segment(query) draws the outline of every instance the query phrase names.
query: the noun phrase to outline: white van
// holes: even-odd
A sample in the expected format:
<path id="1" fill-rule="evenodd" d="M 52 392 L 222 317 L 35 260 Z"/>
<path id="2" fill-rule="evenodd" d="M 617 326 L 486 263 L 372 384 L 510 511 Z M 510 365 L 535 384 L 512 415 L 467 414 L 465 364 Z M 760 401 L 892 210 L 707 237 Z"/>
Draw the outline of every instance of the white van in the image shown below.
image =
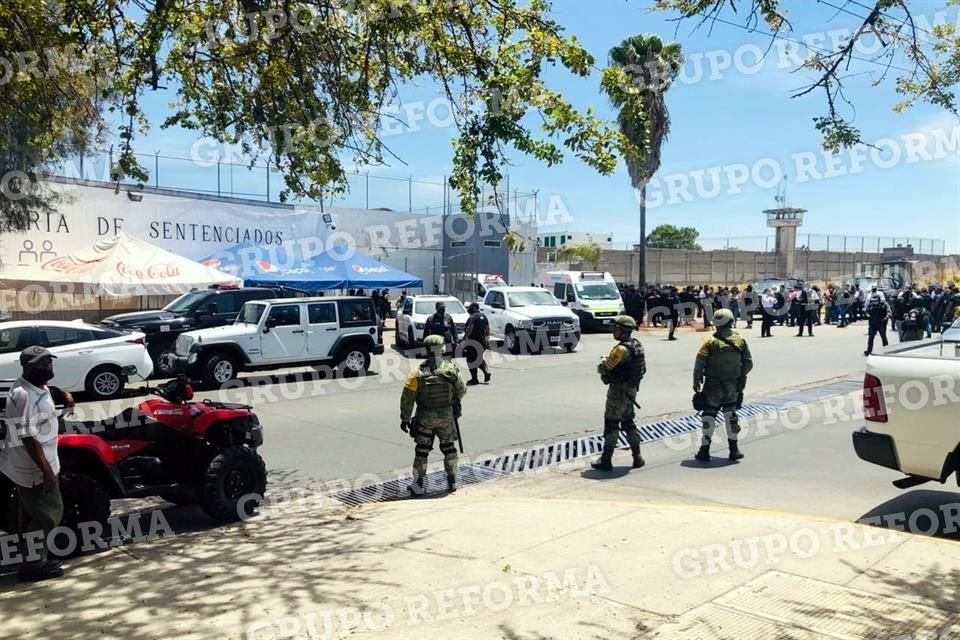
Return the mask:
<path id="1" fill-rule="evenodd" d="M 546 273 L 543 277 L 543 286 L 578 316 L 583 330 L 608 328 L 612 327 L 613 319 L 618 315 L 625 313 L 625 307 L 615 280 L 609 272 L 590 272 L 557 271 Z"/>

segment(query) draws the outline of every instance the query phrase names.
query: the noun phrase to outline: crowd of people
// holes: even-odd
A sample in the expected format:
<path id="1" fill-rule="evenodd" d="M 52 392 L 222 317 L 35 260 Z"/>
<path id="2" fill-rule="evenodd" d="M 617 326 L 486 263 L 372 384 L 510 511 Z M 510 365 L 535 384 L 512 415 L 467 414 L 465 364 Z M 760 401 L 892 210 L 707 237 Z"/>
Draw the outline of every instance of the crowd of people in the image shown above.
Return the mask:
<path id="1" fill-rule="evenodd" d="M 954 282 L 926 287 L 913 286 L 898 292 L 891 300 L 874 286 L 868 292 L 853 284 L 842 285 L 830 284 L 823 288 L 807 283 L 798 285 L 789 292 L 784 286 L 757 291 L 750 285 L 743 287 L 686 286 L 682 288 L 670 285 L 638 287 L 633 285 L 619 285 L 626 312 L 641 326 L 670 328 L 669 339 L 675 339 L 673 334 L 677 327 L 702 323 L 704 328 L 712 327 L 712 318 L 718 309 L 729 309 L 737 321 L 744 321 L 749 329 L 758 316 L 762 324 L 761 337 L 771 337 L 774 326 L 797 328 L 797 336 L 813 336 L 813 326 L 834 325 L 842 329 L 860 320 L 869 320 L 877 324 L 880 309 L 884 310 L 883 320 L 904 339 L 904 332 L 918 328 L 929 336 L 953 322 L 960 313 L 960 290 Z"/>

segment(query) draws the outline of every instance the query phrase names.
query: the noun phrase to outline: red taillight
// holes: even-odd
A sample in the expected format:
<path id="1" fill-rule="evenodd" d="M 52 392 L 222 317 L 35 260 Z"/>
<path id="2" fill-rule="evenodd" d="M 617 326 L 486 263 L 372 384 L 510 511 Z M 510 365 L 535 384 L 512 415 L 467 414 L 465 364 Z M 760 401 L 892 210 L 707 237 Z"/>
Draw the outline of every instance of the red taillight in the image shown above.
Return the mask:
<path id="1" fill-rule="evenodd" d="M 869 421 L 885 423 L 887 420 L 887 416 L 883 394 L 882 382 L 876 377 L 866 373 L 864 380 L 863 389 L 863 407 L 865 419 Z"/>
<path id="2" fill-rule="evenodd" d="M 137 338 L 126 340 L 126 342 L 136 344 L 144 345 L 145 343 L 144 338 L 140 337 L 141 338 Z"/>

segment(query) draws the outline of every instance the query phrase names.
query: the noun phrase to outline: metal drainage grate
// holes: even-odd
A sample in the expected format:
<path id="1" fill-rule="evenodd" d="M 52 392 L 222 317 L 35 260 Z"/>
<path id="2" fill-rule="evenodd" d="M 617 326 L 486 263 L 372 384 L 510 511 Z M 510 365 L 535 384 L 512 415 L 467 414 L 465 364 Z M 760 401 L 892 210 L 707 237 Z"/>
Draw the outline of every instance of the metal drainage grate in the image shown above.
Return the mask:
<path id="1" fill-rule="evenodd" d="M 410 476 L 379 483 L 373 484 L 357 489 L 335 493 L 331 496 L 341 502 L 350 506 L 356 506 L 362 504 L 388 502 L 409 498 L 407 488 L 412 480 Z M 470 485 L 496 479 L 507 475 L 495 470 L 474 465 L 461 465 L 459 471 L 458 486 Z M 425 481 L 426 494 L 434 494 L 446 492 L 447 488 L 445 471 L 440 470 L 427 473 Z"/>
<path id="2" fill-rule="evenodd" d="M 527 472 L 563 462 L 599 455 L 603 446 L 603 435 L 594 435 L 538 446 L 526 450 L 513 452 L 460 467 L 459 485 L 475 484 L 504 477 L 510 474 Z M 351 506 L 367 503 L 387 502 L 406 498 L 411 476 L 371 485 L 360 489 L 335 493 L 332 497 Z M 655 422 L 637 427 L 643 444 L 699 430 L 702 423 L 698 414 Z M 446 492 L 446 479 L 443 471 L 428 472 L 425 483 L 427 494 Z M 754 403 L 745 405 L 737 412 L 742 419 L 778 410 L 776 406 L 770 404 Z M 618 440 L 618 448 L 628 447 L 624 434 L 620 433 Z M 723 423 L 722 413 L 718 418 L 718 422 Z"/>

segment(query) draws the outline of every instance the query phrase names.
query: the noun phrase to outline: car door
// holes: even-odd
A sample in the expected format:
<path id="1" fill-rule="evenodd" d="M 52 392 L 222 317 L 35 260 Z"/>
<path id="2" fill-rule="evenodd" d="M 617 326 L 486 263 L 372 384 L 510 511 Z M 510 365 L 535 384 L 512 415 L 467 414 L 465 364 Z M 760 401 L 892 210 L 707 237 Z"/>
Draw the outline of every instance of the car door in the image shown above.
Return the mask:
<path id="1" fill-rule="evenodd" d="M 339 328 L 337 316 L 336 303 L 332 301 L 328 302 L 308 303 L 307 308 L 307 350 L 311 357 L 324 358 L 328 356 L 339 334 Z"/>
<path id="2" fill-rule="evenodd" d="M 10 380 L 18 378 L 22 375 L 22 368 L 19 363 L 19 355 L 22 350 L 29 346 L 36 344 L 34 326 L 20 326 L 18 327 L 0 327 L 0 379 Z"/>
<path id="3" fill-rule="evenodd" d="M 502 292 L 496 291 L 488 292 L 485 302 L 485 313 L 490 323 L 491 333 L 497 337 L 503 337 L 505 324 L 505 298 Z"/>
<path id="4" fill-rule="evenodd" d="M 404 301 L 397 318 L 396 329 L 396 335 L 399 336 L 404 336 L 404 340 L 408 335 L 408 331 L 413 321 L 411 314 L 413 309 L 413 299 L 408 297 Z M 397 341 L 399 342 L 401 338 L 397 337 Z"/>
<path id="5" fill-rule="evenodd" d="M 83 387 L 85 375 L 97 365 L 97 345 L 90 330 L 82 327 L 72 327 L 56 325 L 37 325 L 38 344 L 47 348 L 57 358 L 54 363 L 55 376 L 51 384 L 66 389 L 76 389 Z"/>
<path id="6" fill-rule="evenodd" d="M 305 359 L 307 338 L 306 333 L 306 318 L 301 304 L 273 304 L 261 322 L 261 355 L 264 360 L 271 361 L 293 361 Z"/>

